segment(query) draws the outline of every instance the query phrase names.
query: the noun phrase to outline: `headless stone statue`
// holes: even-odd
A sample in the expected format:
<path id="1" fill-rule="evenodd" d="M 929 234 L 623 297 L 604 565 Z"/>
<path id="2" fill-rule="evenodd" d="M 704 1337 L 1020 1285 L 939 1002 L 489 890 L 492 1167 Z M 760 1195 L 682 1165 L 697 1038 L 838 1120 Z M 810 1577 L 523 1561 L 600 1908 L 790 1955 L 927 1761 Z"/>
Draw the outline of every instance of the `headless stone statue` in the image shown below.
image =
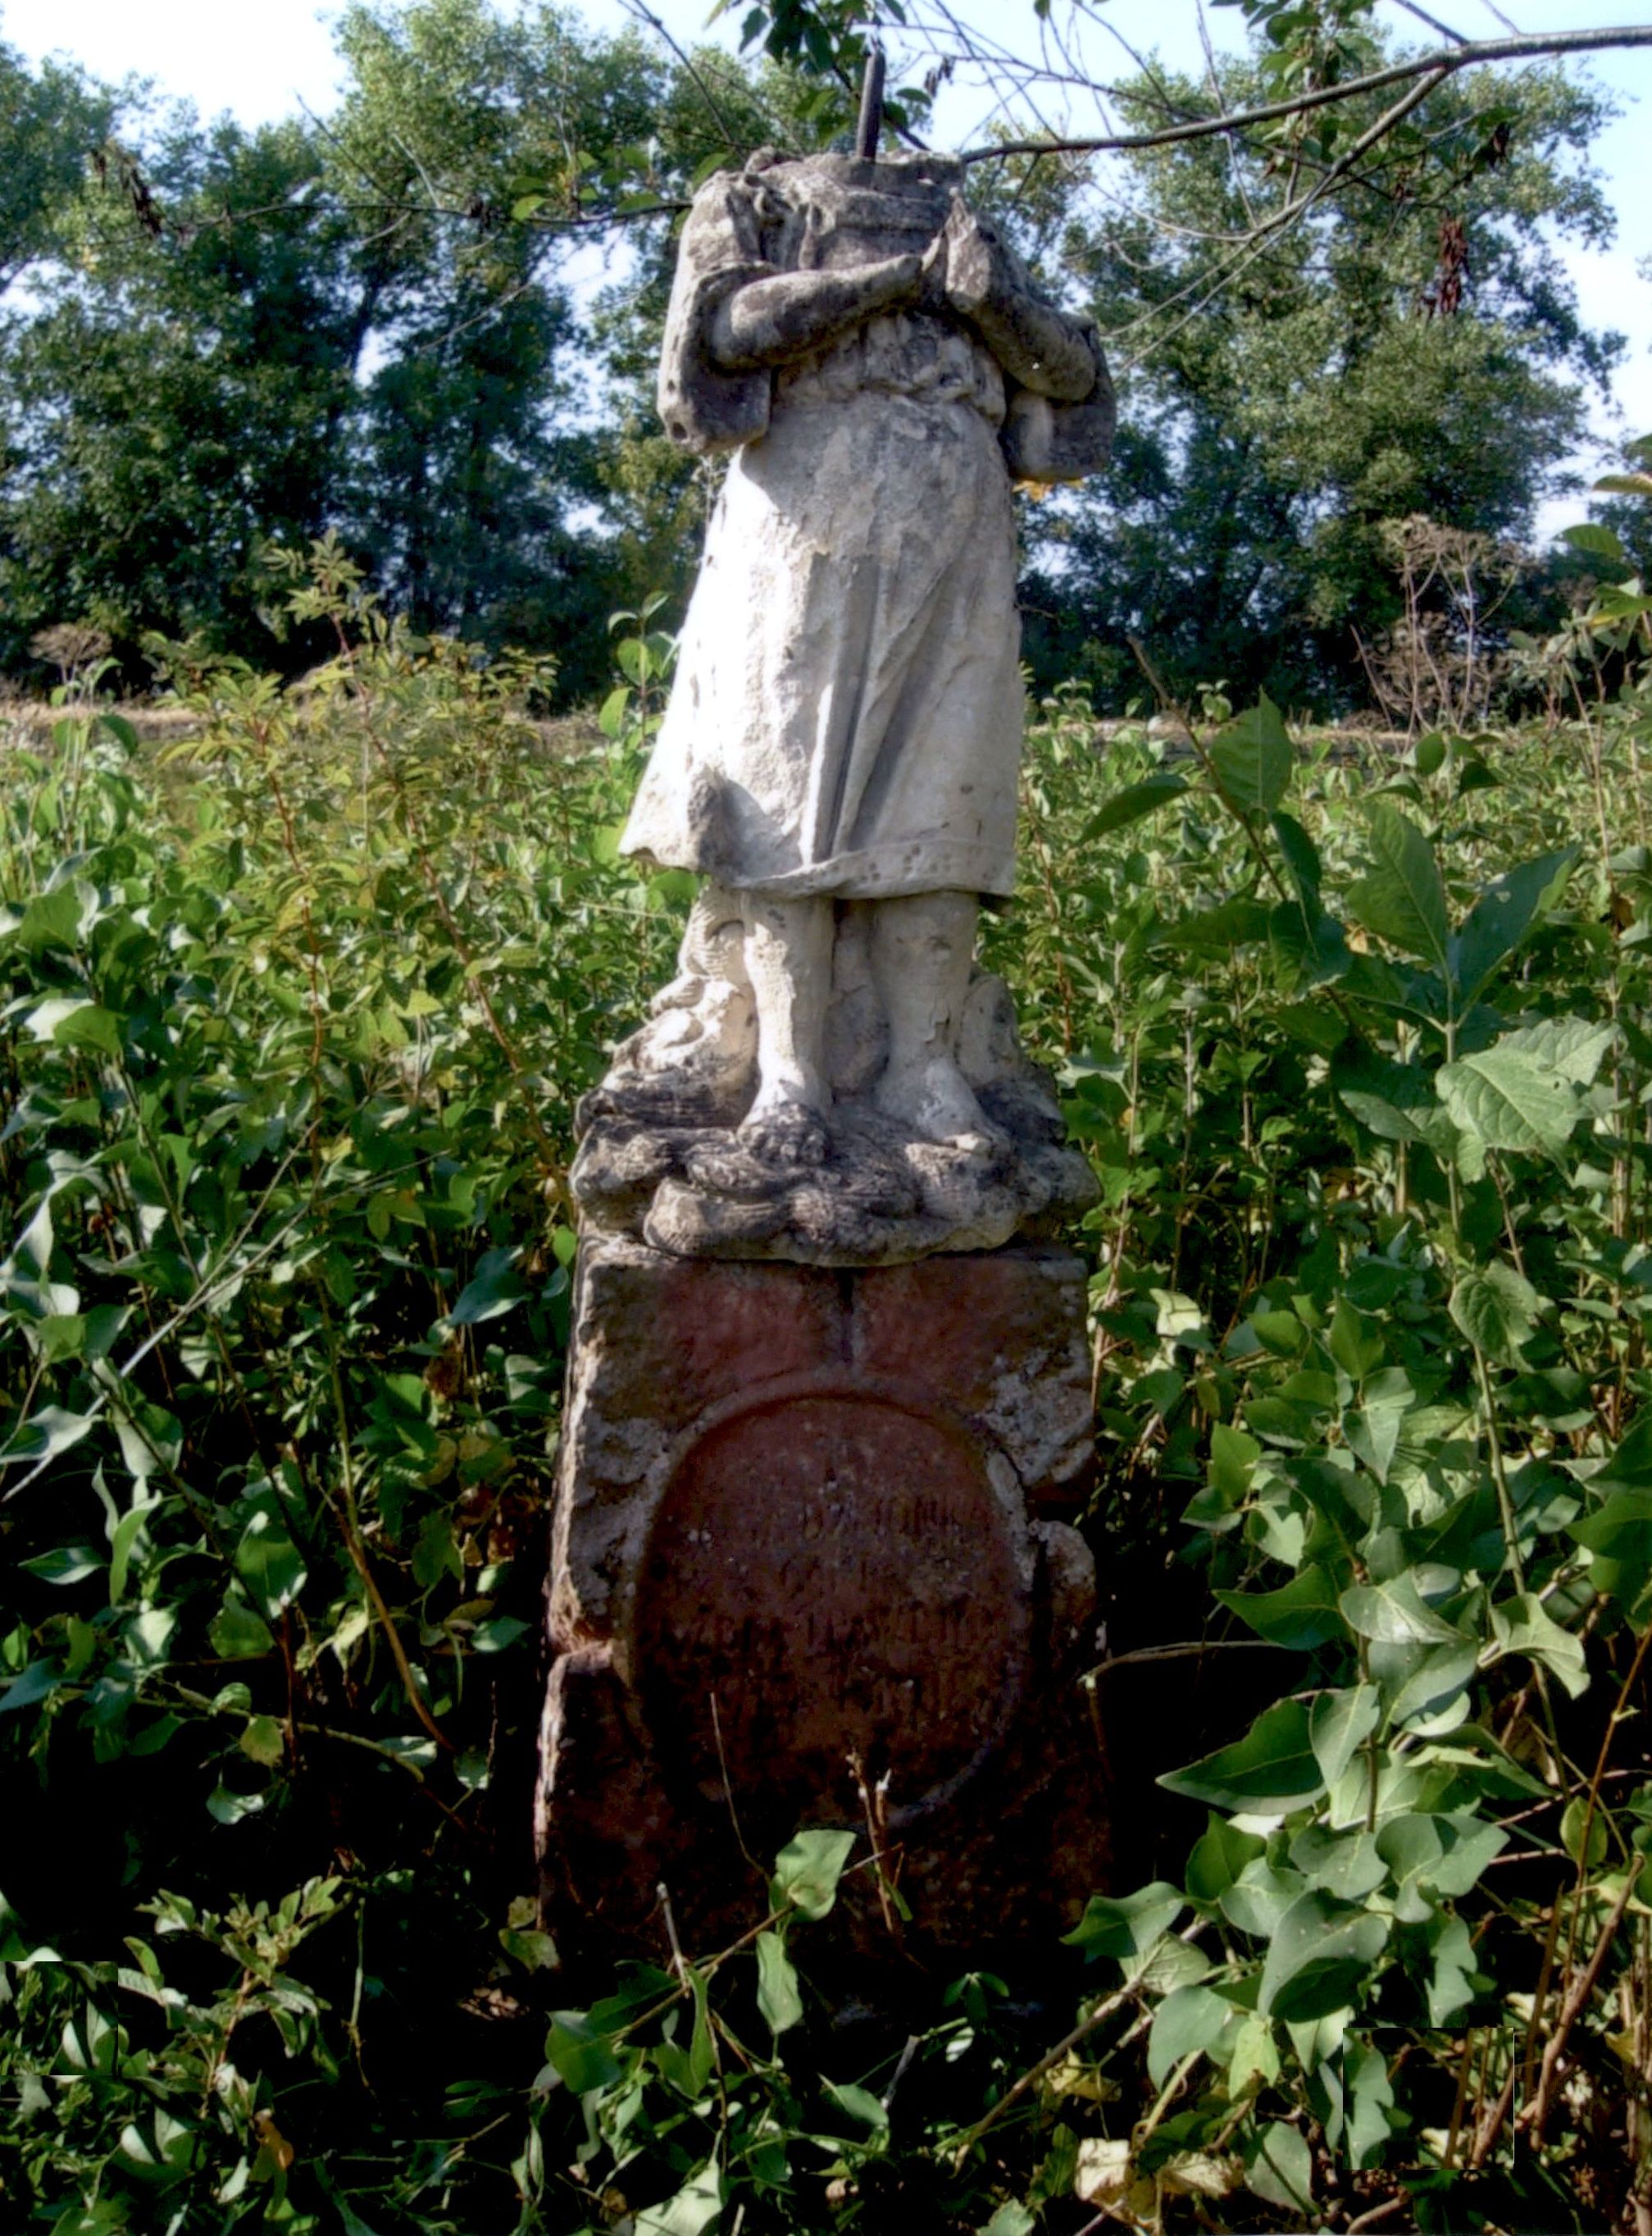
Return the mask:
<path id="1" fill-rule="evenodd" d="M 557 1470 L 537 1831 L 545 1923 L 581 1956 L 727 1945 L 767 1902 L 747 1866 L 805 1825 L 861 1829 L 877 1809 L 878 1874 L 850 1871 L 824 1932 L 862 1996 L 912 1964 L 997 1962 L 998 1950 L 1050 1949 L 1109 1871 L 1109 1832 L 1083 1669 L 1096 1608 L 1094 1559 L 1072 1522 L 1094 1458 L 1085 1265 L 1037 1233 L 1092 1199 L 1087 1164 L 1066 1147 L 1051 1082 L 1021 1055 L 1008 990 L 972 963 L 979 900 L 1010 894 L 1022 723 L 1011 485 L 1098 467 L 1112 430 L 1112 395 L 1089 328 L 1037 299 L 1010 254 L 962 202 L 960 167 L 933 157 L 872 160 L 755 158 L 702 189 L 684 230 L 659 388 L 662 418 L 685 447 L 731 455 L 681 641 L 675 688 L 623 843 L 703 879 L 672 981 L 582 1108 L 574 1181 L 583 1223 Z"/>
<path id="2" fill-rule="evenodd" d="M 575 1187 L 588 1220 L 686 1255 L 772 1257 L 852 1266 L 996 1246 L 1089 1200 L 1084 1161 L 1066 1149 L 1050 1082 L 1020 1055 L 1007 990 L 973 968 L 979 899 L 1013 892 L 1017 779 L 1023 730 L 1012 483 L 1077 479 L 1106 461 L 1114 398 L 1093 329 L 1040 299 L 1010 252 L 963 201 L 961 165 L 938 156 L 778 158 L 766 151 L 703 187 L 685 224 L 660 374 L 660 412 L 674 440 L 701 453 L 732 452 L 681 643 L 675 688 L 622 843 L 626 851 L 705 878 L 674 981 L 584 1108 Z"/>

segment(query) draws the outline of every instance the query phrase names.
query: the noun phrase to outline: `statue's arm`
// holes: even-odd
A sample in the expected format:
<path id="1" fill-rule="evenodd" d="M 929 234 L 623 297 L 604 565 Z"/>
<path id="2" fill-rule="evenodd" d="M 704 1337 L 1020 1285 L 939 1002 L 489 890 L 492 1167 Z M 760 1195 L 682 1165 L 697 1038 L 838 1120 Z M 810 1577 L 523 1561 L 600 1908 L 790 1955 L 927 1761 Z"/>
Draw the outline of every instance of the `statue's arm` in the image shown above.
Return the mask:
<path id="1" fill-rule="evenodd" d="M 947 228 L 946 294 L 952 309 L 975 328 L 1002 368 L 1020 388 L 1057 403 L 1079 404 L 1089 398 L 1106 373 L 1088 325 L 1067 315 L 1034 293 L 1017 260 L 988 227 L 958 200 Z"/>
<path id="2" fill-rule="evenodd" d="M 791 364 L 833 342 L 879 312 L 917 303 L 925 288 L 927 259 L 910 254 L 847 270 L 808 269 L 773 274 L 740 286 L 722 300 L 710 323 L 708 352 L 719 371 L 742 373 Z"/>

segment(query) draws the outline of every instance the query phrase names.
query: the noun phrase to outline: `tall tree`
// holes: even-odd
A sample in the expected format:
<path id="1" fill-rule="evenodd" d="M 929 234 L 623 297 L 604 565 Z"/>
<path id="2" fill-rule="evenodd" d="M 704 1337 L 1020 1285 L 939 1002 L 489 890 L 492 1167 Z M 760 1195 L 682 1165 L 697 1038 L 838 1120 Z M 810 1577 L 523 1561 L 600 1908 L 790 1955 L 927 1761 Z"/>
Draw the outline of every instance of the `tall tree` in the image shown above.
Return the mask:
<path id="1" fill-rule="evenodd" d="M 77 72 L 49 62 L 33 71 L 16 50 L 0 42 L 0 296 L 52 247 L 54 211 L 77 189 L 88 155 L 102 141 L 109 126 L 114 98 Z"/>
<path id="2" fill-rule="evenodd" d="M 1124 435 L 1108 487 L 1063 508 L 1032 592 L 1035 648 L 1056 668 L 1084 668 L 1116 694 L 1143 687 L 1122 648 L 1128 634 L 1143 637 L 1179 685 L 1218 678 L 1322 706 L 1360 693 L 1359 639 L 1379 635 L 1399 611 L 1383 523 L 1414 514 L 1501 538 L 1529 539 L 1536 508 L 1583 431 L 1583 385 L 1606 382 L 1622 345 L 1583 326 L 1555 239 L 1602 242 L 1612 224 L 1585 153 L 1608 112 L 1603 101 L 1556 69 L 1499 82 L 1466 74 L 1436 88 L 1353 192 L 1327 201 L 1296 229 L 1270 233 L 1260 221 L 1276 149 L 1199 140 L 1134 155 L 1120 207 L 1069 218 L 1061 252 L 1095 306 L 1124 376 Z M 1144 120 L 1194 102 L 1198 89 L 1156 76 L 1126 89 L 1125 114 Z M 1253 64 L 1229 91 L 1254 103 L 1266 86 Z M 1357 103 L 1345 129 L 1365 128 Z"/>
<path id="3" fill-rule="evenodd" d="M 9 338 L 4 408 L 12 460 L 0 530 L 0 621 L 12 653 L 44 621 L 94 621 L 131 654 L 144 629 L 209 628 L 246 648 L 257 642 L 258 549 L 265 539 L 299 540 L 321 532 L 359 347 L 356 290 L 342 226 L 312 203 L 321 178 L 312 136 L 295 124 L 247 134 L 225 122 L 207 133 L 180 114 L 144 160 L 112 141 L 99 148 L 82 184 L 54 213 L 54 256 L 33 274 L 34 312 Z"/>

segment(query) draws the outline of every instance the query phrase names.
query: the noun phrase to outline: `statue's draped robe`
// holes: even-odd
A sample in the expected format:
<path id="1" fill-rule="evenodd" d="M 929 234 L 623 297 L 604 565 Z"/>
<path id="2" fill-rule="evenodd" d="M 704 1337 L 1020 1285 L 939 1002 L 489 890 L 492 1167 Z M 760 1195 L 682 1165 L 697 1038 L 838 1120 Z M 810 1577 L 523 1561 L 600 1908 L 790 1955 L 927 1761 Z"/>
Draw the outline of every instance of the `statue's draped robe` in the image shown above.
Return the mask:
<path id="1" fill-rule="evenodd" d="M 945 218 L 959 171 L 942 158 L 877 165 L 801 161 L 718 175 L 700 193 L 685 227 L 661 378 L 661 414 L 676 439 L 703 451 L 734 448 L 682 635 L 674 690 L 623 839 L 624 849 L 764 894 L 875 898 L 953 889 L 1000 896 L 1013 890 L 1017 777 L 1023 722 L 1015 605 L 1016 539 L 1009 472 L 998 438 L 1006 405 L 1004 374 L 979 338 L 948 317 L 901 312 L 876 315 L 849 336 L 775 373 L 726 374 L 711 361 L 708 333 L 721 304 L 740 285 L 777 271 L 851 266 L 925 248 Z"/>

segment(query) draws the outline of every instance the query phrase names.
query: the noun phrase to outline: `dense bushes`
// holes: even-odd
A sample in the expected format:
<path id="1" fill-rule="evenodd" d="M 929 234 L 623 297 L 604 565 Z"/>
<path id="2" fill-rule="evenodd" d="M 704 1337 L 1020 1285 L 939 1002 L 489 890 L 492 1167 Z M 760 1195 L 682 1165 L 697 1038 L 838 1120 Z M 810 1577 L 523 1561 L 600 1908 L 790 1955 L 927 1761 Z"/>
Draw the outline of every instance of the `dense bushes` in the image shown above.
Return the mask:
<path id="1" fill-rule="evenodd" d="M 1076 696 L 1044 707 L 1026 771 L 1023 900 L 991 935 L 1106 1191 L 1079 1242 L 1093 1259 L 1108 1646 L 1095 1680 L 1129 1838 L 1124 1878 L 1032 1982 L 915 1980 L 892 2036 L 810 1984 L 808 1925 L 861 1851 L 806 1838 L 754 1894 L 750 1945 L 621 1978 L 607 2003 L 572 2012 L 525 1898 L 544 1503 L 572 1248 L 563 1181 L 572 1102 L 664 972 L 687 890 L 614 858 L 664 648 L 637 635 L 604 733 L 534 722 L 537 674 L 385 628 L 327 555 L 296 602 L 340 648 L 301 696 L 175 656 L 199 732 L 158 760 L 112 715 L 66 703 L 49 750 L 9 745 L 0 859 L 0 1289 L 4 2029 L 0 2163 L 8 2223 L 88 2231 L 721 2229 L 1174 2226 L 1608 2226 L 1646 2191 L 1651 1799 L 1635 1738 L 1652 1552 L 1652 1439 L 1645 1427 L 1651 878 L 1637 759 L 1652 711 L 1633 696 L 1589 726 L 1422 742 L 1401 766 L 1291 742 L 1267 707 L 1166 744 L 1130 726 L 1103 742 Z M 1149 1678 L 1165 1739 L 1133 1736 Z"/>

